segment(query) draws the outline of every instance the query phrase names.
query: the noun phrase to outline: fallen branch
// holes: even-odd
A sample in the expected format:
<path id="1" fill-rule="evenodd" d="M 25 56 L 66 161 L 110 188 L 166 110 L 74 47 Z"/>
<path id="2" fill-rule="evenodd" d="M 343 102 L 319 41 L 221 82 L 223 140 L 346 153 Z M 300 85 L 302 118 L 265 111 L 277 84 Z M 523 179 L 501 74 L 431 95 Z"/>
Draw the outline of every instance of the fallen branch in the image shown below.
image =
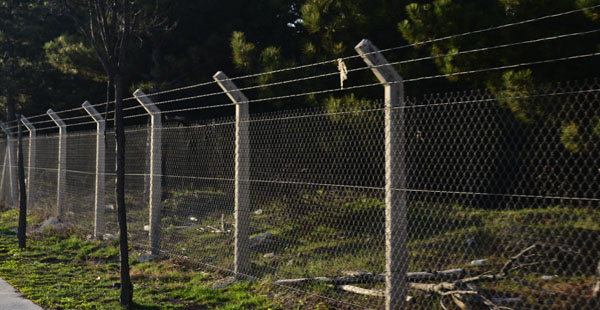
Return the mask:
<path id="1" fill-rule="evenodd" d="M 409 283 L 410 288 L 428 293 L 433 293 L 442 296 L 451 296 L 454 303 L 462 309 L 469 309 L 484 306 L 491 310 L 512 309 L 508 307 L 499 306 L 494 302 L 486 297 L 476 288 L 475 284 L 480 282 L 493 281 L 497 281 L 509 278 L 511 272 L 532 264 L 518 264 L 521 259 L 536 248 L 536 245 L 532 245 L 509 259 L 497 273 L 487 272 L 476 276 L 468 277 L 451 282 L 444 282 L 432 284 L 422 283 Z M 441 308 L 447 309 L 441 297 L 440 302 Z"/>
<path id="2" fill-rule="evenodd" d="M 335 287 L 337 288 L 344 291 L 345 291 L 358 294 L 372 296 L 380 297 L 384 297 L 386 295 L 385 294 L 384 290 L 378 289 L 368 289 L 354 286 L 350 285 L 339 285 Z"/>
<path id="3" fill-rule="evenodd" d="M 295 285 L 300 284 L 311 283 L 344 284 L 367 283 L 378 283 L 385 282 L 386 276 L 385 274 L 377 274 L 375 275 L 369 272 L 353 271 L 351 272 L 345 272 L 348 276 L 326 277 L 302 278 L 292 279 L 284 279 L 275 281 L 275 284 Z M 465 273 L 463 269 L 453 269 L 448 270 L 429 272 L 411 272 L 407 273 L 407 277 L 408 281 L 421 281 L 442 280 L 459 279 L 464 276 Z"/>
<path id="4" fill-rule="evenodd" d="M 362 295 L 372 296 L 379 297 L 384 297 L 385 295 L 385 291 L 380 289 L 368 289 L 354 286 L 350 285 L 339 285 L 335 288 L 345 291 Z M 411 296 L 407 296 L 406 299 L 407 302 L 410 302 L 415 298 Z"/>
<path id="5" fill-rule="evenodd" d="M 477 288 L 476 284 L 481 282 L 498 281 L 506 279 L 516 280 L 509 275 L 514 271 L 534 265 L 540 264 L 540 262 L 526 262 L 537 255 L 530 253 L 538 247 L 533 244 L 510 258 L 502 266 L 498 272 L 485 272 L 478 275 L 465 277 L 466 273 L 463 269 L 457 269 L 429 272 L 407 272 L 407 277 L 409 289 L 417 290 L 429 294 L 435 294 L 440 296 L 440 306 L 444 309 L 448 309 L 444 303 L 444 297 L 451 297 L 453 302 L 462 309 L 514 310 L 512 308 L 498 305 L 498 303 L 517 303 L 521 301 L 519 297 L 489 299 Z M 345 271 L 346 276 L 290 279 L 277 280 L 274 284 L 287 285 L 310 283 L 323 283 L 333 285 L 338 289 L 345 291 L 368 296 L 385 297 L 385 292 L 380 289 L 370 289 L 349 285 L 357 283 L 376 283 L 385 282 L 386 274 L 374 274 L 362 271 Z M 425 281 L 443 281 L 436 283 L 421 283 Z M 414 297 L 408 296 L 406 300 L 410 301 Z"/>

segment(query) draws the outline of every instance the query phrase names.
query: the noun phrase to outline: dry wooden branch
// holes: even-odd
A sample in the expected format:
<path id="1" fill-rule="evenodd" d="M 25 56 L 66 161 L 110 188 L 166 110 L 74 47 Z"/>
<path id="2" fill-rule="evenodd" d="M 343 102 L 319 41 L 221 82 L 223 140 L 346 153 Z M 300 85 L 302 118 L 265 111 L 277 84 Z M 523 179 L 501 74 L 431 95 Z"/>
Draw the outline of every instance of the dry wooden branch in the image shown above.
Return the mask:
<path id="1" fill-rule="evenodd" d="M 296 285 L 294 284 L 313 283 L 343 284 L 364 283 L 379 283 L 385 281 L 386 275 L 384 274 L 377 274 L 375 275 L 369 272 L 351 271 L 345 271 L 346 276 L 328 277 L 301 278 L 293 279 L 276 280 L 274 284 Z M 421 281 L 444 280 L 459 279 L 464 276 L 465 273 L 463 269 L 452 269 L 450 270 L 428 272 L 411 272 L 407 273 L 407 280 L 416 282 Z"/>
<path id="2" fill-rule="evenodd" d="M 516 264 L 523 258 L 526 258 L 528 253 L 536 249 L 536 245 L 532 245 L 509 259 L 497 273 L 488 272 L 475 276 L 463 278 L 452 282 L 444 282 L 431 284 L 423 283 L 409 283 L 409 287 L 413 289 L 419 290 L 424 292 L 437 294 L 441 296 L 451 296 L 454 303 L 462 309 L 476 308 L 478 305 L 492 310 L 509 309 L 513 309 L 508 307 L 499 306 L 491 300 L 485 297 L 475 286 L 476 283 L 490 281 L 497 281 L 509 278 L 510 272 L 531 264 L 523 264 L 513 267 Z M 440 303 L 442 308 L 446 308 L 441 297 Z"/>
<path id="3" fill-rule="evenodd" d="M 385 294 L 384 290 L 376 289 L 368 289 L 354 286 L 350 285 L 339 285 L 335 287 L 341 290 L 358 294 L 372 296 L 380 297 L 384 297 L 386 295 Z"/>
<path id="4" fill-rule="evenodd" d="M 368 289 L 354 286 L 350 285 L 339 285 L 335 288 L 345 291 L 358 294 L 370 296 L 380 297 L 384 297 L 385 295 L 385 291 L 380 289 Z M 411 296 L 407 296 L 406 299 L 407 302 L 410 302 L 415 298 Z"/>
<path id="5" fill-rule="evenodd" d="M 514 310 L 512 308 L 496 305 L 501 302 L 519 302 L 519 298 L 488 298 L 477 288 L 476 284 L 482 282 L 497 281 L 514 278 L 510 276 L 511 272 L 540 263 L 526 261 L 537 256 L 531 253 L 538 245 L 532 245 L 513 256 L 506 262 L 502 266 L 498 272 L 487 271 L 478 275 L 465 277 L 466 273 L 463 269 L 457 269 L 429 272 L 407 272 L 408 288 L 430 294 L 440 295 L 440 304 L 443 309 L 448 309 L 444 303 L 444 297 L 451 297 L 453 302 L 462 309 Z M 385 291 L 378 289 L 370 289 L 358 287 L 348 284 L 361 283 L 377 283 L 384 282 L 386 278 L 385 274 L 374 274 L 362 271 L 344 271 L 345 276 L 331 277 L 321 277 L 277 280 L 274 284 L 283 285 L 292 285 L 308 283 L 323 283 L 333 285 L 338 289 L 349 292 L 364 295 L 381 297 L 385 296 Z M 437 283 L 422 283 L 426 281 L 442 281 Z M 409 296 L 408 301 L 414 298 Z"/>

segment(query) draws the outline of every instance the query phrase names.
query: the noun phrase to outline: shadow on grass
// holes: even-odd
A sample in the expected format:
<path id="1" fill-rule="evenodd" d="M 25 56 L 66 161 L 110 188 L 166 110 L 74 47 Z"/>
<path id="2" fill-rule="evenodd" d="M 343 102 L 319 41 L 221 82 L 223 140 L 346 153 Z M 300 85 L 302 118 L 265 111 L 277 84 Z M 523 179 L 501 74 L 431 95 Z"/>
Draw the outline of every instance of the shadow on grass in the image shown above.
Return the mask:
<path id="1" fill-rule="evenodd" d="M 150 306 L 138 304 L 134 302 L 133 304 L 125 308 L 125 309 L 134 310 L 157 310 L 162 309 L 158 306 Z"/>

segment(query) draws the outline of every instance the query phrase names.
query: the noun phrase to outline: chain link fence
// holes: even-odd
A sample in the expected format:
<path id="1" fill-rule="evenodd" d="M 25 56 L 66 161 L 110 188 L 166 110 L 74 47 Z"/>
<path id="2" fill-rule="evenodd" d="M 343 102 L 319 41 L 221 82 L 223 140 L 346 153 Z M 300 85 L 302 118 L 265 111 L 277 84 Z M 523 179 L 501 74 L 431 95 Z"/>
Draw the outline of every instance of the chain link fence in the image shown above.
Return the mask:
<path id="1" fill-rule="evenodd" d="M 438 94 L 404 98 L 406 106 L 392 109 L 404 128 L 398 147 L 405 174 L 405 188 L 390 188 L 400 193 L 406 207 L 406 250 L 409 309 L 499 309 L 491 306 L 519 309 L 596 309 L 593 287 L 599 276 L 596 270 L 600 259 L 600 120 L 596 112 L 600 107 L 600 83 L 595 80 L 550 85 L 517 91 L 486 90 Z M 283 308 L 290 308 L 301 298 L 311 309 L 322 303 L 338 309 L 384 309 L 386 281 L 385 107 L 379 100 L 371 100 L 343 107 L 251 114 L 240 147 L 249 150 L 238 159 L 248 164 L 249 178 L 237 180 L 248 196 L 236 194 L 236 118 L 226 118 L 187 124 L 166 123 L 160 130 L 162 137 L 162 170 L 153 176 L 161 178 L 160 254 L 174 255 L 239 278 L 256 280 L 284 294 Z M 141 250 L 150 250 L 148 238 L 149 223 L 150 126 L 137 126 L 126 130 L 126 200 L 130 241 Z M 65 198 L 66 221 L 92 232 L 94 223 L 95 132 L 68 132 Z M 57 216 L 58 135 L 37 135 L 37 157 L 33 169 L 35 204 L 30 210 L 48 216 Z M 106 134 L 105 234 L 118 235 L 114 197 L 114 134 Z M 2 202 L 16 206 L 10 198 L 8 158 L 2 164 Z M 246 267 L 237 270 L 235 255 L 240 255 Z M 0 156 L 7 157 L 7 142 L 0 143 Z M 247 230 L 236 239 L 236 223 Z M 246 208 L 236 215 L 236 205 Z"/>

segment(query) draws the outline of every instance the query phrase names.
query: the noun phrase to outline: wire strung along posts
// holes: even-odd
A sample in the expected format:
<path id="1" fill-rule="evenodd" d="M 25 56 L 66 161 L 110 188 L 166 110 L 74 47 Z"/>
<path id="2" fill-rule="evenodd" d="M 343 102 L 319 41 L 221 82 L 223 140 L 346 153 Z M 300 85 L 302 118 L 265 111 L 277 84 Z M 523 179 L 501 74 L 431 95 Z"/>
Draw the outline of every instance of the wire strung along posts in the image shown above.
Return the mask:
<path id="1" fill-rule="evenodd" d="M 99 240 L 102 236 L 104 231 L 104 226 L 105 184 L 105 127 L 106 127 L 104 118 L 98 112 L 87 100 L 81 105 L 85 110 L 93 119 L 96 123 L 97 128 L 96 133 L 96 154 L 95 177 L 95 194 L 94 217 L 94 237 Z"/>
<path id="2" fill-rule="evenodd" d="M 0 121 L 0 126 L 1 130 L 5 133 L 7 141 L 7 146 L 5 154 L 4 163 L 4 168 L 2 174 L 2 179 L 3 185 L 7 174 L 8 176 L 8 181 L 9 189 L 8 194 L 9 196 L 7 201 L 10 206 L 14 207 L 17 200 L 17 184 L 15 168 L 16 168 L 15 155 L 14 149 L 12 132 L 8 126 L 4 123 Z"/>
<path id="3" fill-rule="evenodd" d="M 407 211 L 406 194 L 403 190 L 406 186 L 405 163 L 403 146 L 404 126 L 404 99 L 403 80 L 387 60 L 369 40 L 363 39 L 355 48 L 366 64 L 370 66 L 376 77 L 384 85 L 385 121 L 385 224 L 386 270 L 386 310 L 408 309 L 406 300 L 408 294 L 406 277 L 408 268 L 407 253 Z"/>
<path id="4" fill-rule="evenodd" d="M 234 271 L 236 278 L 240 279 L 249 274 L 250 260 L 249 238 L 250 232 L 250 208 L 249 181 L 250 177 L 249 170 L 250 163 L 249 150 L 249 133 L 248 129 L 249 111 L 249 100 L 223 72 L 219 71 L 213 77 L 214 79 L 236 106 L 235 137 L 235 165 L 234 188 L 234 223 L 235 229 L 234 262 Z"/>
<path id="5" fill-rule="evenodd" d="M 52 109 L 48 109 L 47 113 L 49 116 L 59 128 L 59 136 L 58 159 L 58 167 L 57 190 L 57 217 L 59 221 L 65 220 L 65 195 L 66 175 L 67 153 L 67 126 L 64 122 Z"/>
<path id="6" fill-rule="evenodd" d="M 34 208 L 35 198 L 34 188 L 35 178 L 34 173 L 36 157 L 36 127 L 24 116 L 22 114 L 20 120 L 29 132 L 28 160 L 27 173 L 27 180 L 26 184 L 27 188 L 27 206 L 28 210 L 32 210 Z"/>
<path id="7" fill-rule="evenodd" d="M 139 89 L 132 94 L 147 112 L 151 119 L 150 166 L 149 209 L 149 241 L 152 255 L 158 255 L 160 251 L 160 237 L 161 207 L 162 185 L 161 176 L 162 178 L 162 154 L 161 111 L 156 106 L 150 98 Z"/>

